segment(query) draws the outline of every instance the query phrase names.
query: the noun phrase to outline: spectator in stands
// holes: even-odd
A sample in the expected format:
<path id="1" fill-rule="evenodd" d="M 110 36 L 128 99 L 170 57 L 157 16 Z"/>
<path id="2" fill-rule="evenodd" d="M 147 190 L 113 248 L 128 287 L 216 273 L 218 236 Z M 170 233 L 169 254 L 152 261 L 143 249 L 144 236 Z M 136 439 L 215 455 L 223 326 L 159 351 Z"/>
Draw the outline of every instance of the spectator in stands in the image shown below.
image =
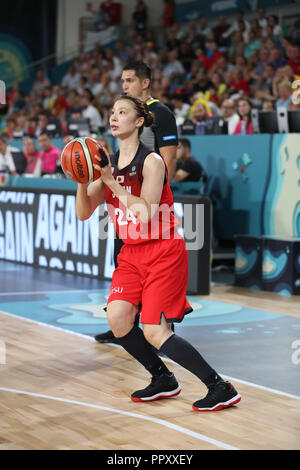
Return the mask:
<path id="1" fill-rule="evenodd" d="M 251 29 L 254 33 L 256 37 L 260 39 L 262 36 L 262 30 L 263 28 L 261 27 L 259 22 L 257 18 L 253 18 L 250 23 Z M 266 19 L 266 23 L 264 27 L 267 26 L 268 23 Z"/>
<path id="2" fill-rule="evenodd" d="M 165 37 L 169 31 L 172 31 L 177 40 L 186 39 L 188 26 L 187 23 L 181 24 L 177 23 L 173 23 L 175 24 L 170 28 L 165 31 Z"/>
<path id="3" fill-rule="evenodd" d="M 17 123 L 15 119 L 13 118 L 8 118 L 6 121 L 6 130 L 5 130 L 7 137 L 9 140 L 13 140 L 14 138 L 14 131 L 15 131 L 17 127 Z"/>
<path id="4" fill-rule="evenodd" d="M 107 64 L 108 68 L 108 73 L 111 79 L 114 80 L 119 80 L 121 76 L 122 72 L 122 65 L 120 60 L 115 54 L 114 56 L 114 51 L 110 48 L 106 48 L 105 53 L 105 60 Z"/>
<path id="5" fill-rule="evenodd" d="M 175 49 L 180 46 L 180 40 L 177 38 L 176 31 L 174 28 L 174 27 L 165 31 L 165 46 L 168 51 Z"/>
<path id="6" fill-rule="evenodd" d="M 15 83 L 12 87 L 10 91 L 6 90 L 6 101 L 9 106 L 11 101 L 12 100 L 17 92 L 20 92 L 20 85 L 17 83 Z"/>
<path id="7" fill-rule="evenodd" d="M 136 4 L 135 9 L 133 12 L 132 17 L 136 31 L 143 35 L 145 34 L 147 27 L 147 18 L 148 14 L 147 10 L 147 6 L 143 0 L 137 0 Z"/>
<path id="8" fill-rule="evenodd" d="M 112 0 L 104 0 L 102 3 L 104 11 L 108 14 L 110 21 L 110 25 L 113 25 L 120 24 L 122 20 L 122 7 L 121 3 L 117 2 L 115 2 Z"/>
<path id="9" fill-rule="evenodd" d="M 25 159 L 26 159 L 27 165 L 24 173 L 33 175 L 35 177 L 40 177 L 41 175 L 42 161 L 42 153 L 38 151 L 32 138 L 28 137 L 25 137 L 23 141 L 23 151 Z"/>
<path id="10" fill-rule="evenodd" d="M 122 41 L 117 41 L 115 45 L 115 53 L 118 58 L 122 61 L 125 62 L 128 60 L 129 56 L 129 48 L 127 44 Z"/>
<path id="11" fill-rule="evenodd" d="M 216 64 L 219 60 L 223 53 L 218 49 L 218 45 L 216 41 L 208 41 L 207 44 L 207 49 L 205 54 L 206 60 L 204 66 L 207 70 L 211 70 Z"/>
<path id="12" fill-rule="evenodd" d="M 292 95 L 291 83 L 289 81 L 283 80 L 278 85 L 278 98 L 275 104 L 275 108 L 283 107 L 288 109 L 290 106 Z"/>
<path id="13" fill-rule="evenodd" d="M 200 17 L 196 24 L 196 30 L 197 34 L 203 38 L 203 39 L 208 35 L 212 33 L 212 30 L 210 26 L 208 26 L 207 21 L 208 20 L 204 17 Z M 214 39 L 218 42 L 217 38 Z"/>
<path id="14" fill-rule="evenodd" d="M 203 48 L 204 46 L 204 38 L 198 33 L 196 24 L 194 22 L 190 22 L 188 25 L 188 29 L 186 37 L 184 38 L 187 43 L 191 49 L 191 50 L 195 52 L 198 48 Z"/>
<path id="15" fill-rule="evenodd" d="M 213 29 L 212 31 L 214 36 L 215 41 L 220 45 L 227 45 L 228 43 L 227 38 L 224 38 L 223 35 L 230 27 L 230 25 L 227 21 L 225 15 L 221 15 L 218 17 L 218 21 L 216 25 Z M 207 32 L 206 35 L 208 34 Z"/>
<path id="16" fill-rule="evenodd" d="M 148 62 L 153 71 L 153 95 L 165 102 L 167 96 L 180 94 L 190 95 L 191 107 L 199 99 L 209 112 L 218 115 L 218 108 L 225 99 L 230 98 L 237 99 L 241 96 L 249 95 L 253 106 L 261 106 L 266 99 L 274 102 L 280 98 L 277 84 L 287 80 L 291 83 L 300 76 L 300 53 L 289 35 L 285 38 L 280 35 L 276 18 L 271 18 L 267 21 L 264 9 L 258 9 L 257 17 L 251 21 L 251 29 L 248 42 L 244 42 L 248 28 L 241 13 L 237 14 L 235 24 L 224 32 L 233 29 L 229 36 L 220 38 L 227 26 L 225 17 L 221 15 L 215 29 L 208 28 L 206 19 L 178 24 L 174 24 L 166 29 L 165 48 L 163 53 L 158 52 L 153 46 L 148 46 L 147 42 L 152 40 L 147 31 L 144 37 L 136 31 L 129 31 L 128 47 L 102 49 L 98 44 L 93 51 L 81 55 L 73 61 L 72 65 L 62 82 L 63 86 L 52 86 L 41 78 L 37 82 L 36 91 L 32 90 L 27 97 L 20 96 L 20 87 L 16 85 L 8 95 L 7 100 L 10 108 L 3 113 L 4 124 L 9 118 L 15 120 L 21 109 L 28 121 L 27 133 L 33 135 L 44 131 L 45 125 L 36 126 L 35 120 L 44 110 L 49 111 L 49 117 L 59 117 L 62 121 L 74 112 L 78 114 L 82 110 L 77 91 L 80 75 L 87 77 L 87 83 L 95 98 L 92 102 L 101 114 L 104 126 L 107 114 L 115 95 L 120 92 L 119 78 L 123 60 L 127 60 L 129 52 L 133 58 L 140 57 Z M 238 66 L 244 83 L 240 82 L 240 77 L 236 78 L 234 69 Z M 174 68 L 174 57 L 176 53 L 179 65 Z M 11 126 L 9 132 L 12 137 L 16 127 Z M 170 52 L 172 59 L 169 63 L 166 51 Z M 105 5 L 109 8 L 114 2 L 106 1 Z M 216 52 L 224 53 L 220 57 L 214 56 Z M 239 82 L 237 87 L 231 88 L 235 82 Z M 223 48 L 219 51 L 220 46 L 227 46 L 227 51 Z M 18 123 L 17 130 L 24 127 Z M 70 90 L 74 90 L 74 95 L 69 95 Z M 162 73 L 165 66 L 166 76 Z M 261 36 L 263 27 L 265 36 Z M 250 85 L 248 93 L 246 84 Z M 176 70 L 172 76 L 172 68 Z"/>
<path id="17" fill-rule="evenodd" d="M 70 117 L 72 113 L 81 113 L 82 108 L 80 104 L 80 97 L 79 93 L 75 90 L 70 90 L 67 95 L 66 99 L 67 105 L 67 109 L 66 118 Z"/>
<path id="18" fill-rule="evenodd" d="M 224 56 L 220 57 L 218 61 L 214 70 L 222 74 L 223 75 L 223 79 L 225 78 L 224 75 L 226 72 L 233 68 L 233 66 L 229 63 L 229 59 L 223 55 Z"/>
<path id="19" fill-rule="evenodd" d="M 16 89 L 13 94 L 10 100 L 9 102 L 8 100 L 8 105 L 9 109 L 8 110 L 8 114 L 10 115 L 21 110 L 25 107 L 26 103 L 22 92 L 18 89 Z"/>
<path id="20" fill-rule="evenodd" d="M 68 90 L 77 89 L 79 85 L 80 77 L 81 76 L 79 72 L 77 72 L 75 67 L 72 63 L 69 68 L 67 74 L 65 74 L 62 80 L 61 84 L 63 88 L 67 88 Z"/>
<path id="21" fill-rule="evenodd" d="M 36 75 L 36 79 L 33 85 L 32 90 L 37 96 L 42 97 L 44 96 L 45 89 L 50 86 L 52 85 L 47 77 L 46 78 L 43 71 L 42 70 L 38 70 Z"/>
<path id="22" fill-rule="evenodd" d="M 273 95 L 278 98 L 279 96 L 279 92 L 278 87 L 279 83 L 285 81 L 289 82 L 293 82 L 294 78 L 294 74 L 292 69 L 289 64 L 284 66 L 279 68 L 278 68 L 275 74 L 275 76 L 273 80 Z"/>
<path id="23" fill-rule="evenodd" d="M 52 88 L 51 86 L 47 86 L 46 88 L 45 86 L 44 92 L 43 107 L 46 111 L 48 111 L 52 112 L 54 108 L 54 105 L 56 97 L 52 90 Z"/>
<path id="24" fill-rule="evenodd" d="M 278 16 L 274 15 L 270 15 L 268 21 L 268 27 L 269 25 L 272 29 L 273 36 L 281 36 L 282 34 L 282 29 L 279 23 L 279 19 Z"/>
<path id="25" fill-rule="evenodd" d="M 19 149 L 10 145 L 8 145 L 7 140 L 5 137 L 1 136 L 0 139 L 0 172 L 2 172 L 9 173 L 13 175 L 17 175 L 19 173 L 17 173 L 15 165 L 12 154 L 15 152 L 19 152 Z"/>
<path id="26" fill-rule="evenodd" d="M 223 79 L 222 74 L 218 72 L 214 72 L 211 77 L 211 80 L 214 87 L 215 87 L 217 100 L 217 104 L 221 102 L 225 93 L 227 89 L 227 86 Z"/>
<path id="27" fill-rule="evenodd" d="M 182 132 L 185 132 L 185 128 L 189 126 L 193 125 L 193 129 L 190 133 L 192 134 L 201 135 L 205 134 L 205 124 L 206 120 L 209 115 L 206 107 L 204 103 L 198 102 L 199 103 L 196 102 L 193 108 L 192 114 L 191 114 L 189 118 L 185 120 L 182 126 Z"/>
<path id="28" fill-rule="evenodd" d="M 243 41 L 245 44 L 248 43 L 249 39 L 249 35 L 250 29 L 247 29 L 243 20 L 239 20 L 241 21 L 238 21 L 238 27 L 239 27 L 238 31 L 241 32 L 243 39 Z"/>
<path id="29" fill-rule="evenodd" d="M 91 74 L 90 83 L 87 77 L 82 75 L 80 78 L 79 83 L 79 85 L 76 90 L 78 94 L 82 96 L 87 89 L 89 89 L 92 91 L 91 89 L 96 80 L 95 73 L 95 72 L 99 73 L 98 72 L 97 70 Z"/>
<path id="30" fill-rule="evenodd" d="M 98 86 L 95 91 L 94 98 L 95 96 L 95 103 L 97 107 L 99 105 L 102 111 L 104 107 L 110 107 L 112 103 L 113 99 L 120 91 L 119 87 L 116 81 L 111 79 L 108 74 L 104 71 L 104 72 L 100 73 Z"/>
<path id="31" fill-rule="evenodd" d="M 295 75 L 299 76 L 300 78 L 300 51 L 299 47 L 295 44 L 290 43 L 287 47 L 286 49 L 286 53 L 288 58 L 288 65 L 290 65 Z"/>
<path id="32" fill-rule="evenodd" d="M 260 49 L 262 43 L 261 42 L 257 37 L 255 32 L 252 28 L 249 33 L 248 40 L 245 46 L 244 51 L 244 57 L 247 59 L 249 59 L 253 52 L 259 49 Z"/>
<path id="33" fill-rule="evenodd" d="M 207 92 L 206 91 L 213 85 L 208 75 L 205 70 L 199 70 L 194 77 L 190 80 L 191 92 L 193 93 L 200 92 L 205 95 L 206 95 L 205 98 L 207 101 L 209 97 Z"/>
<path id="34" fill-rule="evenodd" d="M 27 134 L 28 134 L 28 124 L 29 126 L 27 115 L 24 111 L 20 111 L 17 116 L 16 118 L 17 124 L 16 131 L 14 135 L 14 139 L 16 136 L 16 135 L 20 138 Z"/>
<path id="35" fill-rule="evenodd" d="M 39 113 L 38 118 L 38 125 L 35 131 L 35 135 L 38 136 L 43 133 L 46 132 L 47 128 L 48 120 L 50 115 L 49 112 L 45 111 L 43 111 Z"/>
<path id="36" fill-rule="evenodd" d="M 273 82 L 275 74 L 275 69 L 269 64 L 265 66 L 265 71 L 263 75 L 256 76 L 256 79 L 251 81 L 251 85 L 250 86 L 251 90 L 251 94 L 254 99 L 258 100 L 257 104 L 261 107 L 262 100 L 266 99 L 271 101 L 275 99 L 273 95 Z"/>
<path id="37" fill-rule="evenodd" d="M 285 59 L 282 55 L 280 51 L 277 47 L 273 47 L 270 51 L 269 56 L 269 65 L 271 65 L 274 69 L 276 71 L 281 67 L 285 65 L 286 64 L 286 60 Z"/>
<path id="38" fill-rule="evenodd" d="M 171 82 L 172 80 L 184 74 L 185 72 L 184 68 L 182 64 L 177 58 L 177 50 L 175 49 L 176 50 L 169 51 L 167 55 L 167 62 L 164 67 L 163 70 L 163 75 L 168 78 L 169 78 Z"/>
<path id="39" fill-rule="evenodd" d="M 182 125 L 187 116 L 189 112 L 190 106 L 188 103 L 184 102 L 183 97 L 179 95 L 174 95 L 172 98 L 172 103 L 174 107 L 174 113 L 176 121 L 176 124 L 178 127 Z"/>
<path id="40" fill-rule="evenodd" d="M 243 94 L 248 95 L 250 89 L 248 81 L 243 77 L 243 73 L 239 67 L 235 67 L 232 72 L 232 80 L 230 84 L 230 91 L 233 92 L 239 92 L 241 96 Z"/>
<path id="41" fill-rule="evenodd" d="M 25 96 L 25 102 L 24 111 L 28 113 L 29 113 L 29 117 L 33 117 L 37 116 L 39 112 L 43 111 L 44 109 L 38 97 L 32 92 L 30 92 L 29 95 Z"/>
<path id="42" fill-rule="evenodd" d="M 191 146 L 190 141 L 186 138 L 180 138 L 178 142 L 177 150 L 176 155 L 177 162 L 176 171 L 173 181 L 176 182 L 187 182 L 191 181 L 195 182 L 200 180 L 205 177 L 205 173 L 202 166 L 191 154 Z"/>
<path id="43" fill-rule="evenodd" d="M 54 89 L 55 96 L 54 107 L 53 112 L 55 117 L 59 118 L 63 118 L 62 119 L 66 117 L 68 107 L 67 102 L 66 96 L 67 90 L 66 90 L 59 86 L 55 86 Z"/>
<path id="44" fill-rule="evenodd" d="M 242 31 L 234 31 L 231 41 L 230 45 L 227 51 L 227 54 L 230 62 L 234 62 L 235 59 L 237 55 L 245 54 L 244 53 L 245 44 L 244 41 Z"/>
<path id="45" fill-rule="evenodd" d="M 74 140 L 75 137 L 72 135 L 66 135 L 63 140 L 63 148 L 70 142 L 73 140 Z"/>
<path id="46" fill-rule="evenodd" d="M 300 40 L 300 18 L 298 18 L 295 22 L 294 24 L 289 27 L 287 37 L 293 41 L 299 46 Z"/>
<path id="47" fill-rule="evenodd" d="M 173 0 L 164 0 L 165 7 L 164 7 L 162 19 L 163 19 L 163 27 L 167 28 L 173 25 L 174 24 L 175 16 L 175 1 Z"/>
<path id="48" fill-rule="evenodd" d="M 262 107 L 262 111 L 265 112 L 273 111 L 274 110 L 274 106 L 273 101 L 269 100 L 264 100 Z"/>
<path id="49" fill-rule="evenodd" d="M 38 119 L 34 117 L 30 117 L 28 121 L 28 127 L 27 132 L 28 136 L 32 137 L 36 137 L 37 135 L 38 123 Z"/>
<path id="50" fill-rule="evenodd" d="M 38 143 L 41 150 L 41 156 L 42 166 L 41 171 L 42 175 L 48 174 L 52 174 L 56 173 L 57 169 L 57 164 L 59 160 L 61 154 L 61 150 L 54 146 L 51 139 L 45 131 L 39 135 L 38 139 Z"/>
<path id="51" fill-rule="evenodd" d="M 184 68 L 187 73 L 190 71 L 193 62 L 195 58 L 194 54 L 189 44 L 183 39 L 180 44 L 178 48 L 178 60 L 180 61 Z"/>
<path id="52" fill-rule="evenodd" d="M 267 48 L 265 47 L 261 47 L 259 50 L 259 60 L 255 68 L 255 71 L 257 75 L 261 75 L 264 73 L 266 65 L 268 64 L 270 59 L 269 54 L 270 54 Z"/>
<path id="53" fill-rule="evenodd" d="M 236 19 L 230 28 L 227 29 L 222 35 L 223 38 L 227 38 L 231 36 L 235 32 L 240 30 L 240 24 L 241 20 L 243 22 L 245 26 L 245 30 L 248 31 L 251 29 L 250 24 L 247 20 L 244 19 L 244 12 L 240 11 L 236 13 Z"/>
<path id="54" fill-rule="evenodd" d="M 156 68 L 159 61 L 159 57 L 158 54 L 155 49 L 155 42 L 151 40 L 150 40 L 146 42 L 146 46 L 144 50 L 143 61 L 149 64 L 153 69 Z"/>
<path id="55" fill-rule="evenodd" d="M 97 133 L 98 133 L 99 129 L 103 124 L 101 115 L 97 108 L 92 104 L 92 97 L 87 93 L 86 93 L 82 96 L 81 100 L 82 112 L 82 117 L 87 118 L 89 119 L 91 131 Z"/>
<path id="56" fill-rule="evenodd" d="M 240 117 L 240 120 L 237 125 L 233 133 L 234 134 L 254 134 L 253 127 L 251 120 L 251 104 L 249 100 L 245 98 L 240 98 L 238 101 L 237 106 L 237 110 Z"/>
<path id="57" fill-rule="evenodd" d="M 228 126 L 228 134 L 230 135 L 234 134 L 234 132 L 240 120 L 240 118 L 235 109 L 235 105 L 233 100 L 231 99 L 225 99 L 222 103 L 221 107 L 221 111 L 224 121 L 227 122 Z"/>
<path id="58" fill-rule="evenodd" d="M 268 18 L 266 17 L 265 8 L 261 7 L 260 6 L 257 10 L 258 17 L 257 20 L 260 28 L 262 28 L 262 29 L 266 27 L 268 23 Z"/>
<path id="59" fill-rule="evenodd" d="M 95 26 L 98 31 L 102 31 L 106 29 L 107 29 L 110 24 L 110 18 L 103 5 L 104 4 L 100 4 L 99 7 L 98 11 L 95 11 L 91 3 L 87 3 L 87 10 L 91 12 L 93 16 L 92 20 L 95 25 Z"/>

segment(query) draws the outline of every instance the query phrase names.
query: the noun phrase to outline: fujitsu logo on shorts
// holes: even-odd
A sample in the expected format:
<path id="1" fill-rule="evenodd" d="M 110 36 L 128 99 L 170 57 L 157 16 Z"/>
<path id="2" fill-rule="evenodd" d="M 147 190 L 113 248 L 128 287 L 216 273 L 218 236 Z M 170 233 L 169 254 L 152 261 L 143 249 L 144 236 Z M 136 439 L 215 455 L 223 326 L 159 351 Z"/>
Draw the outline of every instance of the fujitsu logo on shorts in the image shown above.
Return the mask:
<path id="1" fill-rule="evenodd" d="M 123 291 L 123 287 L 112 287 L 111 290 L 111 295 L 113 294 L 120 293 L 120 295 Z"/>

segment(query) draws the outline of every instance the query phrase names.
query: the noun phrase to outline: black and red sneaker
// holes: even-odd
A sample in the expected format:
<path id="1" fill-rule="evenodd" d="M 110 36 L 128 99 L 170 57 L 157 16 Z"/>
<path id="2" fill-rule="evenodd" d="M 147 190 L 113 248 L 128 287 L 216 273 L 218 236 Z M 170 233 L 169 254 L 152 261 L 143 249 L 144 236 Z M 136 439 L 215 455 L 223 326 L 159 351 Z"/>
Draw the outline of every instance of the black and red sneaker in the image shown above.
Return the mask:
<path id="1" fill-rule="evenodd" d="M 218 411 L 222 409 L 227 408 L 236 404 L 241 400 L 241 397 L 235 389 L 232 384 L 226 381 L 221 380 L 215 384 L 210 386 L 207 393 L 206 397 L 202 399 L 195 402 L 192 407 L 196 411 L 202 412 L 207 411 Z"/>
<path id="2" fill-rule="evenodd" d="M 135 392 L 130 396 L 131 400 L 135 402 L 144 402 L 153 401 L 164 398 L 169 398 L 173 397 L 177 395 L 181 392 L 181 388 L 178 383 L 173 373 L 172 375 L 162 374 L 158 376 L 153 376 L 151 382 L 145 389 L 139 390 Z"/>
<path id="3" fill-rule="evenodd" d="M 98 334 L 93 338 L 99 343 L 110 343 L 119 344 L 119 340 L 116 338 L 111 330 L 109 330 L 103 333 Z"/>

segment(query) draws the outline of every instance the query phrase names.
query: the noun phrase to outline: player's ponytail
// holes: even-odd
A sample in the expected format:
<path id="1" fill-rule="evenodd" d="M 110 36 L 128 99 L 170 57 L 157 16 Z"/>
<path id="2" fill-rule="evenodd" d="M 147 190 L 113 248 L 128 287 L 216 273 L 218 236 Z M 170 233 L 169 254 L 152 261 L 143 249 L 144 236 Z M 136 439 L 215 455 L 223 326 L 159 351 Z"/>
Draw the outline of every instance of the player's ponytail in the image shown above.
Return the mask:
<path id="1" fill-rule="evenodd" d="M 151 127 L 154 123 L 154 114 L 149 110 L 147 105 L 145 104 L 144 103 L 145 109 L 146 107 L 145 112 L 146 113 L 144 117 L 144 126 L 147 127 Z"/>

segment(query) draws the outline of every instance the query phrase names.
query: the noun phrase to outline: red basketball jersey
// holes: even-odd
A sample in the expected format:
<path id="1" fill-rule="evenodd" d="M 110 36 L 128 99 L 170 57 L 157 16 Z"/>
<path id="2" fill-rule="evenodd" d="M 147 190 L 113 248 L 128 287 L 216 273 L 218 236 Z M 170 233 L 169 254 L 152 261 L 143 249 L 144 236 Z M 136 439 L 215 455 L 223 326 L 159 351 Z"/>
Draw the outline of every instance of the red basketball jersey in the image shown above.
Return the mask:
<path id="1" fill-rule="evenodd" d="M 125 243 L 134 244 L 145 242 L 151 240 L 155 240 L 169 238 L 181 238 L 175 228 L 179 224 L 178 220 L 174 217 L 173 206 L 173 197 L 172 192 L 167 180 L 167 169 L 161 197 L 158 208 L 152 219 L 148 223 L 144 223 L 137 218 L 112 192 L 105 184 L 105 197 L 109 214 L 116 228 L 117 234 Z M 143 167 L 145 159 L 152 151 L 141 143 L 140 144 L 135 156 L 129 165 L 120 170 L 118 167 L 119 151 L 112 156 L 111 161 L 112 169 L 115 180 L 133 195 L 139 197 L 141 193 L 141 189 L 143 181 Z"/>

